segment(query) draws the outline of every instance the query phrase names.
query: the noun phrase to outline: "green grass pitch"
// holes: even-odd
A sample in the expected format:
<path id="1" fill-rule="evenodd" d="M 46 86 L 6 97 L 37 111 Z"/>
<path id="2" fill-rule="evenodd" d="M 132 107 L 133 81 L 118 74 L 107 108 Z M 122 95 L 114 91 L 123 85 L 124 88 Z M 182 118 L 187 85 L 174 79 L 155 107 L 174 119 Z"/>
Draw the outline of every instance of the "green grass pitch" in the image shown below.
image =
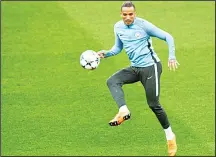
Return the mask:
<path id="1" fill-rule="evenodd" d="M 132 119 L 117 127 L 111 127 L 107 124 L 117 112 L 117 106 L 113 100 L 106 85 L 106 79 L 118 70 L 129 65 L 129 61 L 124 51 L 120 54 L 102 61 L 97 69 L 93 71 L 84 70 L 79 63 L 80 54 L 87 49 L 99 50 L 111 48 L 114 43 L 113 26 L 120 18 L 120 7 L 122 2 L 30 2 L 12 2 L 2 1 L 1 64 L 1 94 L 2 98 L 1 107 L 1 144 L 2 155 L 35 155 L 48 156 L 63 155 L 67 156 L 80 155 L 103 155 L 113 156 L 122 155 L 148 156 L 167 155 L 167 146 L 164 132 L 157 119 L 146 103 L 145 92 L 140 83 L 124 86 L 126 101 L 132 114 Z M 144 18 L 173 35 L 176 46 L 176 56 L 181 65 L 176 72 L 170 72 L 167 67 L 168 51 L 167 45 L 164 41 L 154 38 L 153 45 L 162 62 L 163 70 L 161 81 L 161 92 L 160 101 L 167 113 L 173 129 L 177 137 L 178 150 L 177 155 L 181 156 L 190 155 L 215 155 L 215 104 L 214 100 L 215 94 L 215 31 L 214 2 L 144 2 L 135 2 L 137 10 L 137 16 Z"/>

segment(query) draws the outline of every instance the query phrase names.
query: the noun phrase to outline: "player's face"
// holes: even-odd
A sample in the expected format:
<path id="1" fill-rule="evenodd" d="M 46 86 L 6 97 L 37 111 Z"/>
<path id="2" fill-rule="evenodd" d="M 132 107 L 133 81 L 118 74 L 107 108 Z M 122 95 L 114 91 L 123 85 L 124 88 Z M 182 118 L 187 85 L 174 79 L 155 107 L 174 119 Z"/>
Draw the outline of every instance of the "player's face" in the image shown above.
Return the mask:
<path id="1" fill-rule="evenodd" d="M 131 25 L 129 24 L 133 23 L 134 19 L 136 15 L 136 13 L 134 9 L 134 7 L 122 7 L 121 14 L 121 16 L 123 20 L 126 25 Z"/>

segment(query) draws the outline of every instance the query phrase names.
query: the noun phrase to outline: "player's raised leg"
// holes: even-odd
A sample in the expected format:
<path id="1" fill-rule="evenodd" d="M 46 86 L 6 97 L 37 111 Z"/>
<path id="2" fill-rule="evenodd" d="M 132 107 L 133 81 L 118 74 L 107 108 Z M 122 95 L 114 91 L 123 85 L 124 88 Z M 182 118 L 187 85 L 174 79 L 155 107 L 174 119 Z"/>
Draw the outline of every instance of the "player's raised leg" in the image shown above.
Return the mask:
<path id="1" fill-rule="evenodd" d="M 142 81 L 141 81 L 144 87 L 146 92 L 147 102 L 152 111 L 154 112 L 156 116 L 159 121 L 165 132 L 166 137 L 168 146 L 168 152 L 169 156 L 175 156 L 175 155 L 177 151 L 176 139 L 175 135 L 172 131 L 167 115 L 165 111 L 160 104 L 159 100 L 160 88 L 160 76 L 162 72 L 162 66 L 160 62 L 156 63 L 153 66 L 146 68 L 146 70 L 143 75 L 144 75 Z"/>
<path id="2" fill-rule="evenodd" d="M 133 83 L 138 81 L 138 79 L 137 75 L 133 69 L 131 68 L 133 67 L 127 67 L 129 68 L 125 68 L 113 74 L 107 81 L 107 86 L 108 86 L 110 91 L 113 98 L 117 104 L 119 109 L 119 111 L 116 115 L 109 123 L 111 126 L 115 126 L 119 125 L 124 121 L 129 119 L 131 115 L 129 110 L 127 107 L 124 96 L 124 92 L 122 88 L 123 85 Z"/>

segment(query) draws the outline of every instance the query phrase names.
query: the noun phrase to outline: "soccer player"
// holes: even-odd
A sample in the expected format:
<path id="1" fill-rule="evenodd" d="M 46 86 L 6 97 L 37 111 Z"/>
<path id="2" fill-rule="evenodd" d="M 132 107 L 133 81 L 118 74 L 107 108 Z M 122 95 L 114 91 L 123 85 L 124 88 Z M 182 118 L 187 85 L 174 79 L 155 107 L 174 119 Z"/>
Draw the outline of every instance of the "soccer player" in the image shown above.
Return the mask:
<path id="1" fill-rule="evenodd" d="M 174 40 L 172 36 L 168 33 L 162 30 L 146 20 L 138 17 L 136 17 L 136 13 L 134 4 L 129 1 L 125 1 L 121 7 L 121 14 L 122 20 L 118 22 L 114 25 L 115 43 L 113 47 L 109 50 L 102 50 L 98 52 L 100 58 L 105 58 L 113 56 L 119 54 L 122 50 L 124 48 L 126 52 L 131 63 L 131 65 L 115 73 L 107 80 L 107 84 L 110 91 L 119 108 L 119 111 L 115 117 L 109 122 L 110 126 L 115 126 L 119 125 L 126 120 L 130 119 L 131 114 L 126 104 L 122 87 L 125 84 L 129 84 L 134 83 L 140 81 L 144 87 L 148 104 L 151 109 L 155 114 L 160 123 L 164 130 L 167 141 L 168 147 L 168 152 L 169 156 L 175 156 L 177 151 L 176 137 L 172 130 L 166 113 L 162 107 L 159 101 L 160 89 L 160 76 L 162 72 L 162 66 L 160 60 L 154 50 L 152 46 L 152 41 L 151 37 L 156 37 L 167 42 L 169 51 L 168 64 L 169 69 L 175 71 L 179 64 L 176 59 L 175 54 L 175 49 Z"/>

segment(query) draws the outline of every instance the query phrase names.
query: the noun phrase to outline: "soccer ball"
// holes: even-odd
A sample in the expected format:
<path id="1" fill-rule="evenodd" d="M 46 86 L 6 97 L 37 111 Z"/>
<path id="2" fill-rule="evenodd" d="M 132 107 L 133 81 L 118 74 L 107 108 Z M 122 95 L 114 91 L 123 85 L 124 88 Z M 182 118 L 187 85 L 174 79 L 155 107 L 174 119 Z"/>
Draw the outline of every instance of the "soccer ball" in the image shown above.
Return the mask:
<path id="1" fill-rule="evenodd" d="M 80 63 L 82 67 L 89 70 L 93 70 L 97 68 L 100 62 L 100 58 L 99 56 L 95 51 L 91 50 L 87 50 L 81 54 L 80 59 Z"/>

